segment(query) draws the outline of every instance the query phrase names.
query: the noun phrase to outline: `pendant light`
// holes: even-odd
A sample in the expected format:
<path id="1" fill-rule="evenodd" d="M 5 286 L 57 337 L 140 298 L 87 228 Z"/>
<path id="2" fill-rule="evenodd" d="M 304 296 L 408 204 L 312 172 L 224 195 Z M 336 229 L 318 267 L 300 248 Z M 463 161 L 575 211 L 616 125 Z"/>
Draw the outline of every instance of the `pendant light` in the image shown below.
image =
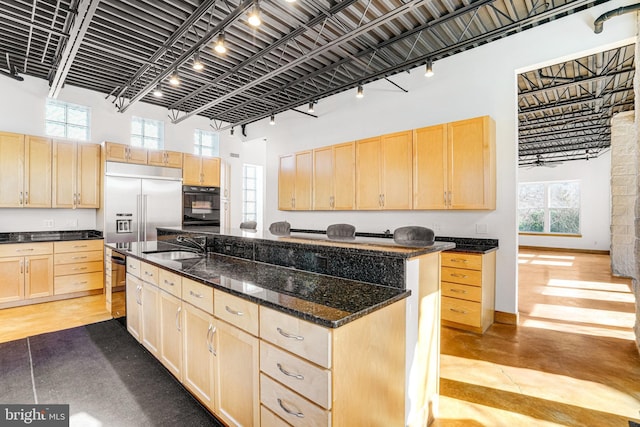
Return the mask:
<path id="1" fill-rule="evenodd" d="M 309 104 L 308 108 L 308 112 L 311 113 L 315 112 L 314 111 L 314 103 L 312 100 Z"/>
<path id="2" fill-rule="evenodd" d="M 180 84 L 180 80 L 179 75 L 177 69 L 173 69 L 175 70 L 171 73 L 169 80 L 169 83 L 173 86 L 179 86 Z"/>
<path id="3" fill-rule="evenodd" d="M 426 66 L 425 77 L 432 77 L 434 74 L 433 69 L 433 65 L 432 60 L 429 59 L 427 62 Z"/>
<path id="4" fill-rule="evenodd" d="M 357 89 L 356 98 L 363 98 L 364 94 L 363 90 L 363 86 L 362 85 L 358 85 Z"/>
<path id="5" fill-rule="evenodd" d="M 217 41 L 216 41 L 214 49 L 217 53 L 224 54 L 227 50 L 226 46 L 225 45 L 225 39 L 224 32 L 221 32 L 218 37 Z"/>
<path id="6" fill-rule="evenodd" d="M 249 15 L 248 20 L 249 24 L 253 26 L 253 27 L 257 27 L 261 24 L 260 11 L 259 4 L 257 0 L 256 0 L 253 6 Z"/>
<path id="7" fill-rule="evenodd" d="M 201 62 L 200 57 L 198 52 L 197 51 L 194 55 L 193 60 L 193 64 L 192 66 L 194 70 L 199 71 L 204 69 L 204 64 Z"/>
<path id="8" fill-rule="evenodd" d="M 275 125 L 275 116 L 272 114 L 270 117 L 270 119 L 269 124 L 271 125 Z"/>
<path id="9" fill-rule="evenodd" d="M 233 138 L 234 134 L 234 128 L 233 126 L 230 130 L 230 136 L 232 136 Z"/>
<path id="10" fill-rule="evenodd" d="M 162 87 L 160 83 L 159 82 L 153 91 L 153 95 L 156 97 L 160 98 L 163 96 Z"/>

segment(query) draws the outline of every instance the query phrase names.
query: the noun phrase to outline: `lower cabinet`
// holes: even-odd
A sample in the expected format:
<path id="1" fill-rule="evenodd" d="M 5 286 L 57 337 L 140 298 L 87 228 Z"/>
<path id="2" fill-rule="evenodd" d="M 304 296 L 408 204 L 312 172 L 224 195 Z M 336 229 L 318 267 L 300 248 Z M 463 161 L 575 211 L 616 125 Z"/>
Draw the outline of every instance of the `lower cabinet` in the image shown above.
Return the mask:
<path id="1" fill-rule="evenodd" d="M 35 243 L 33 244 L 9 244 L 0 246 L 0 303 L 11 303 L 36 298 L 45 297 L 53 295 L 53 243 Z"/>
<path id="2" fill-rule="evenodd" d="M 178 380 L 182 381 L 183 351 L 183 330 L 182 301 L 177 297 L 161 289 L 160 294 L 160 360 L 163 364 Z"/>
<path id="3" fill-rule="evenodd" d="M 215 324 L 213 316 L 183 301 L 184 325 L 183 331 L 184 343 L 183 385 L 199 400 L 211 410 L 214 410 L 214 383 L 213 379 L 215 350 L 213 340 L 215 332 Z"/>
<path id="4" fill-rule="evenodd" d="M 139 341 L 141 340 L 141 291 L 142 287 L 140 279 L 127 272 L 126 279 L 126 309 L 127 329 L 134 338 Z"/>
<path id="5" fill-rule="evenodd" d="M 55 295 L 65 294 L 86 291 L 103 289 L 104 252 L 103 254 L 103 240 L 83 240 L 81 241 L 67 241 L 54 243 L 54 287 Z"/>

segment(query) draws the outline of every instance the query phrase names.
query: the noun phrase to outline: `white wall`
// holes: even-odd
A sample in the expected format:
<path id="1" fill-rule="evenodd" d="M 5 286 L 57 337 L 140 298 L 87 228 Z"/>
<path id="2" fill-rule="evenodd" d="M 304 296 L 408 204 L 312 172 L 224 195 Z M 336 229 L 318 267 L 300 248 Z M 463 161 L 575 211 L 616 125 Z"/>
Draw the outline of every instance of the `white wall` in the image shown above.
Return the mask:
<path id="1" fill-rule="evenodd" d="M 561 181 L 566 180 L 580 180 L 581 196 L 581 238 L 520 235 L 518 244 L 526 246 L 597 250 L 609 250 L 611 239 L 610 235 L 611 213 L 611 175 L 610 171 L 611 159 L 611 153 L 608 151 L 596 159 L 566 162 L 554 168 L 546 167 L 534 167 L 530 169 L 523 168 L 519 169 L 519 182 Z"/>
<path id="2" fill-rule="evenodd" d="M 497 259 L 496 310 L 513 313 L 517 312 L 517 133 L 517 97 L 516 76 L 518 72 L 535 68 L 544 63 L 554 63 L 612 46 L 633 42 L 636 28 L 632 14 L 614 18 L 605 24 L 604 32 L 598 35 L 593 33 L 592 22 L 602 13 L 634 2 L 617 0 L 543 25 L 434 63 L 435 76 L 429 79 L 423 76 L 423 67 L 390 78 L 410 92 L 404 93 L 386 81 L 380 81 L 365 85 L 365 98 L 355 99 L 355 90 L 320 100 L 315 109 L 318 120 L 292 111 L 276 115 L 276 126 L 269 126 L 267 119 L 247 126 L 248 138 L 267 137 L 267 194 L 265 224 L 286 219 L 296 228 L 324 229 L 332 223 L 347 222 L 354 224 L 358 231 L 379 232 L 405 225 L 422 225 L 434 228 L 437 235 L 465 237 L 498 238 L 500 243 Z M 478 116 L 489 114 L 496 122 L 497 164 L 497 209 L 493 211 L 470 212 L 454 211 L 364 212 L 282 212 L 277 209 L 277 172 L 279 155 L 401 130 Z M 476 234 L 476 224 L 487 224 L 488 234 Z"/>

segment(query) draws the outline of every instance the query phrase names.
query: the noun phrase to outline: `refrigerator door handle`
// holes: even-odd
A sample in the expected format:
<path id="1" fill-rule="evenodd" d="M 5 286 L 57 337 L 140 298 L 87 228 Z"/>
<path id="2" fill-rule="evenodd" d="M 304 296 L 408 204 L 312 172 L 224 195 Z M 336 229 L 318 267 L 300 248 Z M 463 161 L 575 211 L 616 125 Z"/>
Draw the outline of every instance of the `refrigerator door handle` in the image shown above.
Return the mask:
<path id="1" fill-rule="evenodd" d="M 147 230 L 148 214 L 147 210 L 148 202 L 148 195 L 145 194 L 141 197 L 143 197 L 143 219 L 144 229 L 143 234 L 144 240 L 146 243 L 147 239 Z"/>
<path id="2" fill-rule="evenodd" d="M 137 242 L 141 241 L 141 232 L 142 228 L 141 219 L 142 216 L 141 211 L 141 204 L 142 206 L 141 198 L 142 198 L 141 194 L 137 194 L 136 197 L 136 221 L 138 225 L 137 230 Z"/>

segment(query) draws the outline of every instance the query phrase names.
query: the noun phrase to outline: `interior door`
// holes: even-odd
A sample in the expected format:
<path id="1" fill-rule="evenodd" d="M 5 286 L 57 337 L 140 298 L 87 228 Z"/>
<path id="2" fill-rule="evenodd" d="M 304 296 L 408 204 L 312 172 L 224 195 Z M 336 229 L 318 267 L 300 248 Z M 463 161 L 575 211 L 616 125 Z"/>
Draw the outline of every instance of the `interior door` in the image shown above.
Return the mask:
<path id="1" fill-rule="evenodd" d="M 157 236 L 156 227 L 173 227 L 181 225 L 182 217 L 182 187 L 180 181 L 152 179 L 142 179 L 142 193 L 143 215 L 146 219 L 145 223 L 141 225 L 143 228 L 141 235 L 143 236 L 142 240 L 156 240 Z"/>

